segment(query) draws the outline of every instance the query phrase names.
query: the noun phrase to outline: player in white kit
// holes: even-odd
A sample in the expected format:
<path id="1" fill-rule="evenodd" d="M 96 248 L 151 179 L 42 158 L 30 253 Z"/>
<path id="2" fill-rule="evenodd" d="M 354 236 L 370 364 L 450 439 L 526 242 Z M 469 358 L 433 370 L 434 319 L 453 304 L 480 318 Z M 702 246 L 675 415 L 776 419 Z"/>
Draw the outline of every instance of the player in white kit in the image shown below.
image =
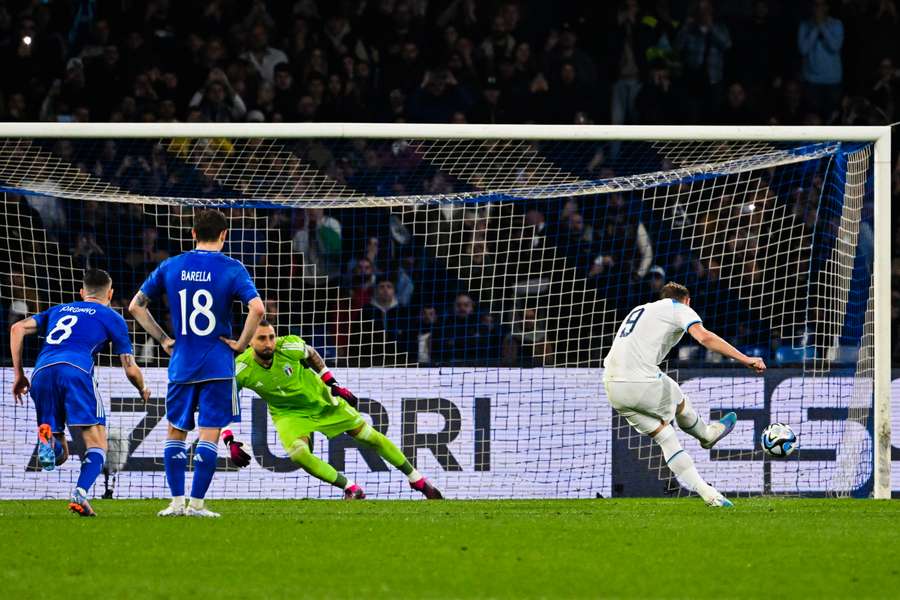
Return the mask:
<path id="1" fill-rule="evenodd" d="M 685 286 L 670 281 L 662 288 L 660 300 L 636 307 L 628 315 L 619 328 L 611 348 L 604 360 L 603 381 L 611 406 L 641 434 L 649 435 L 661 448 L 668 466 L 682 484 L 697 492 L 709 506 L 732 507 L 732 503 L 700 477 L 690 456 L 685 452 L 670 423 L 674 418 L 681 430 L 699 440 L 703 449 L 709 449 L 732 430 L 737 420 L 735 413 L 730 412 L 717 422 L 707 425 L 699 416 L 676 382 L 661 371 L 658 366 L 686 332 L 708 349 L 734 359 L 758 373 L 765 372 L 766 366 L 762 358 L 748 357 L 717 335 L 705 329 L 699 316 L 690 306 L 690 294 Z"/>

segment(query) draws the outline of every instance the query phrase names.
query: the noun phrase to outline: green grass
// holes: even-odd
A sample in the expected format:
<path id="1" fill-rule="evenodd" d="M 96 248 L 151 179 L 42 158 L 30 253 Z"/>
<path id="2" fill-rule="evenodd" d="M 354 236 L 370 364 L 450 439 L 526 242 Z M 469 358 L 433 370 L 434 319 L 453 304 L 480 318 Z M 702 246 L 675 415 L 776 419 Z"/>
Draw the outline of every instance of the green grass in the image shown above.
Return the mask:
<path id="1" fill-rule="evenodd" d="M 163 501 L 96 501 L 97 519 L 84 519 L 66 513 L 64 501 L 0 501 L 0 590 L 3 598 L 66 597 L 91 598 L 347 598 L 591 597 L 692 598 L 777 597 L 781 598 L 888 597 L 900 594 L 900 503 L 844 500 L 742 499 L 733 511 L 708 509 L 697 498 L 640 500 L 379 502 L 303 501 L 216 501 L 210 506 L 224 515 L 218 520 L 156 518 Z"/>

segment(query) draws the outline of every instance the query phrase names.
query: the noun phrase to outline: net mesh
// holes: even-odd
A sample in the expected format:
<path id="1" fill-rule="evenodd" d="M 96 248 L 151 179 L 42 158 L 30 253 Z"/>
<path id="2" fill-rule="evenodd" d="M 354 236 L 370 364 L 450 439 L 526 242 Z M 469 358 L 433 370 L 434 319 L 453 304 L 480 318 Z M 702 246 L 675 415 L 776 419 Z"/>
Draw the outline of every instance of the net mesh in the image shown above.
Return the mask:
<path id="1" fill-rule="evenodd" d="M 664 365 L 706 420 L 735 409 L 740 420 L 734 432 L 710 452 L 682 433 L 678 434 L 706 480 L 727 494 L 865 494 L 872 485 L 871 146 L 827 142 L 808 144 L 748 142 L 596 142 L 501 140 L 310 140 L 181 138 L 158 140 L 1 140 L 0 185 L 6 193 L 0 208 L 7 227 L 0 236 L 4 318 L 8 323 L 75 298 L 84 267 L 107 268 L 116 288 L 113 306 L 120 311 L 160 261 L 192 248 L 190 225 L 196 206 L 221 206 L 230 218 L 225 252 L 247 265 L 279 334 L 296 333 L 318 349 L 342 383 L 359 395 L 365 416 L 451 497 L 573 497 L 683 493 L 653 443 L 632 431 L 607 405 L 600 364 L 620 322 L 634 305 L 653 300 L 666 279 L 687 284 L 706 326 L 771 365 L 768 376 L 756 377 L 685 339 Z M 115 358 L 101 352 L 97 373 L 110 421 L 109 489 L 119 497 L 165 497 L 161 457 L 164 438 L 165 357 L 125 313 L 155 398 L 144 407 L 122 375 Z M 222 459 L 213 497 L 331 497 L 334 489 L 308 476 L 286 457 L 262 401 L 244 391 L 238 436 L 249 441 L 255 461 L 239 472 Z M 0 406 L 0 444 L 12 450 L 0 457 L 0 495 L 15 497 L 57 496 L 69 492 L 78 474 L 78 432 L 71 440 L 75 457 L 53 473 L 38 472 L 32 406 Z M 409 497 L 404 476 L 344 435 L 330 440 L 316 435 L 314 450 L 379 498 Z M 790 424 L 800 437 L 800 449 L 786 460 L 770 460 L 757 448 L 760 430 L 776 420 Z M 150 308 L 167 328 L 167 306 L 157 301 Z M 30 339 L 25 364 L 32 365 L 40 344 Z M 12 389 L 11 369 L 2 369 L 4 394 Z"/>

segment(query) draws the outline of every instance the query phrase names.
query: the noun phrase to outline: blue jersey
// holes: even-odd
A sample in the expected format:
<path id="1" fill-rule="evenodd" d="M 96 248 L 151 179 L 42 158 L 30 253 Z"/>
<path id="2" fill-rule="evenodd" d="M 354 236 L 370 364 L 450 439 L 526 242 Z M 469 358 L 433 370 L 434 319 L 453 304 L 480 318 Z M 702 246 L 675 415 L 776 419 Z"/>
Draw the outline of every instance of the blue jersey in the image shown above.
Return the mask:
<path id="1" fill-rule="evenodd" d="M 54 364 L 64 363 L 72 365 L 90 374 L 94 365 L 94 355 L 102 349 L 107 342 L 112 342 L 112 353 L 117 354 L 133 354 L 127 325 L 123 317 L 112 309 L 99 303 L 79 301 L 55 306 L 33 317 L 38 326 L 38 334 L 45 338 L 35 366 L 35 371 Z"/>
<path id="2" fill-rule="evenodd" d="M 141 287 L 141 292 L 149 298 L 158 298 L 164 291 L 168 300 L 174 331 L 175 346 L 169 363 L 168 374 L 170 383 L 189 383 L 232 378 L 234 374 L 234 352 L 219 337 L 231 337 L 232 301 L 237 299 L 246 304 L 259 295 L 245 267 L 239 262 L 219 252 L 200 250 L 193 250 L 166 260 L 153 271 Z"/>

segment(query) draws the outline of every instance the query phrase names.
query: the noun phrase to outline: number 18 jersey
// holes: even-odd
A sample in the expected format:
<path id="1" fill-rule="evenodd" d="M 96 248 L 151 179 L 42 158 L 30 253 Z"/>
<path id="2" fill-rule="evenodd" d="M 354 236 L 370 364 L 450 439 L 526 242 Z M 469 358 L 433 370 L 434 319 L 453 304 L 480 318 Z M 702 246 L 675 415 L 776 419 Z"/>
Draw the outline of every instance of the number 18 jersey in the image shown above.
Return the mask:
<path id="1" fill-rule="evenodd" d="M 696 312 L 688 306 L 672 299 L 663 299 L 636 307 L 629 314 L 618 329 L 611 348 L 604 360 L 603 381 L 654 381 L 662 375 L 658 366 L 670 351 L 680 340 L 691 325 L 702 322 Z"/>
<path id="2" fill-rule="evenodd" d="M 238 261 L 219 252 L 200 250 L 193 250 L 166 260 L 153 271 L 141 287 L 141 292 L 149 298 L 157 298 L 163 293 L 167 296 L 174 332 L 175 345 L 168 369 L 169 383 L 193 383 L 221 379 L 231 379 L 234 375 L 234 359 L 232 350 L 220 340 L 219 336 L 231 337 L 232 301 L 237 299 L 246 304 L 259 295 L 245 267 Z"/>

